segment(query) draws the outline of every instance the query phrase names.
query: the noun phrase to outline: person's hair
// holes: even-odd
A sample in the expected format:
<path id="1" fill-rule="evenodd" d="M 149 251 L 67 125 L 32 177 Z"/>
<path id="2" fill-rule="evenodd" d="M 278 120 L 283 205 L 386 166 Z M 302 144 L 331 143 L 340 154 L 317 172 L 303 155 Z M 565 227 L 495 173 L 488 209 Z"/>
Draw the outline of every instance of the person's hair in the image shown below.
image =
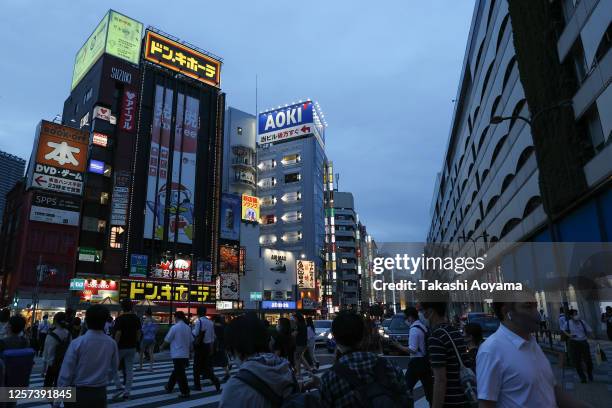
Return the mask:
<path id="1" fill-rule="evenodd" d="M 409 307 L 405 309 L 404 314 L 406 318 L 410 317 L 414 319 L 415 321 L 419 319 L 418 311 L 417 311 L 415 307 Z"/>
<path id="2" fill-rule="evenodd" d="M 495 315 L 500 321 L 504 321 L 505 317 L 502 309 L 503 307 L 506 303 L 502 302 L 493 302 L 492 305 L 493 310 Z"/>
<path id="3" fill-rule="evenodd" d="M 301 323 L 305 323 L 305 320 L 303 314 L 299 312 L 296 312 L 295 315 L 297 322 Z"/>
<path id="4" fill-rule="evenodd" d="M 10 331 L 14 334 L 18 334 L 22 332 L 23 331 L 26 324 L 26 320 L 20 315 L 15 315 L 10 317 L 8 321 L 8 325 L 10 326 Z"/>
<path id="5" fill-rule="evenodd" d="M 315 329 L 314 326 L 313 318 L 312 317 L 308 317 L 306 320 L 306 324 L 307 326 L 312 328 L 313 330 Z"/>
<path id="6" fill-rule="evenodd" d="M 49 315 L 48 314 L 44 314 L 43 317 L 43 319 L 48 319 Z"/>
<path id="7" fill-rule="evenodd" d="M 365 326 L 363 318 L 358 314 L 351 311 L 341 311 L 335 318 L 332 323 L 331 331 L 337 343 L 341 345 L 353 348 L 357 347 L 362 342 L 365 332 Z"/>
<path id="8" fill-rule="evenodd" d="M 145 315 L 150 316 L 152 316 L 152 312 L 151 308 L 147 308 L 145 311 Z"/>
<path id="9" fill-rule="evenodd" d="M 560 307 L 560 313 L 565 313 L 565 311 L 566 311 L 564 307 Z"/>
<path id="10" fill-rule="evenodd" d="M 606 306 L 606 311 L 611 310 L 612 312 L 612 307 L 610 306 Z"/>
<path id="11" fill-rule="evenodd" d="M 289 319 L 285 318 L 279 318 L 278 322 L 280 329 L 280 334 L 285 335 L 291 335 L 292 328 L 291 327 L 291 323 Z"/>
<path id="12" fill-rule="evenodd" d="M 101 305 L 91 305 L 86 311 L 85 320 L 88 330 L 103 330 L 108 317 L 110 315 L 109 311 L 105 306 Z M 74 319 L 74 322 L 79 322 L 80 325 L 80 320 L 78 317 Z"/>
<path id="13" fill-rule="evenodd" d="M 578 310 L 574 309 L 570 309 L 569 314 L 570 317 L 578 314 Z"/>
<path id="14" fill-rule="evenodd" d="M 197 312 L 199 317 L 205 316 L 207 312 L 207 308 L 205 306 L 201 306 L 197 308 Z"/>
<path id="15" fill-rule="evenodd" d="M 64 312 L 57 312 L 53 317 L 53 324 L 60 327 L 65 328 L 66 326 L 66 313 Z"/>
<path id="16" fill-rule="evenodd" d="M 131 300 L 127 298 L 125 298 L 121 300 L 120 305 L 121 303 L 121 308 L 123 312 L 128 312 L 132 311 L 133 307 L 133 304 Z"/>
<path id="17" fill-rule="evenodd" d="M 265 325 L 253 312 L 249 312 L 234 319 L 226 325 L 225 332 L 226 346 L 230 351 L 239 356 L 250 356 L 259 353 L 264 353 L 269 351 L 269 334 Z"/>
<path id="18" fill-rule="evenodd" d="M 464 326 L 464 332 L 469 335 L 472 336 L 474 343 L 478 344 L 478 343 L 482 342 L 483 339 L 482 328 L 479 324 L 475 323 L 469 323 Z"/>
<path id="19" fill-rule="evenodd" d="M 421 302 L 421 308 L 424 310 L 428 309 L 432 309 L 438 316 L 445 316 L 447 308 L 447 303 L 445 302 Z M 418 318 L 418 314 L 417 312 L 417 316 Z"/>
<path id="20" fill-rule="evenodd" d="M 269 327 L 270 326 L 270 322 L 266 319 L 263 319 L 262 321 L 265 327 Z"/>
<path id="21" fill-rule="evenodd" d="M 186 321 L 185 320 L 185 313 L 182 311 L 176 311 L 174 314 L 175 319 L 180 320 Z"/>
<path id="22" fill-rule="evenodd" d="M 4 308 L 0 310 L 0 322 L 5 323 L 9 321 L 10 317 L 10 309 L 6 308 Z"/>

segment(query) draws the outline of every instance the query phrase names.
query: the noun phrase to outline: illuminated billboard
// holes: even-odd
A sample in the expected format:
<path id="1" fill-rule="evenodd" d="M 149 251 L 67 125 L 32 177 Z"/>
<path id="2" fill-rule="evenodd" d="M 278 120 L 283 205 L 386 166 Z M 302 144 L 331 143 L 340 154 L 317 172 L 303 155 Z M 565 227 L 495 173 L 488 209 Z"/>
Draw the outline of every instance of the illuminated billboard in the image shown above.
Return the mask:
<path id="1" fill-rule="evenodd" d="M 298 260 L 296 265 L 297 275 L 297 284 L 300 289 L 310 289 L 315 288 L 315 263 L 312 261 Z"/>
<path id="2" fill-rule="evenodd" d="M 176 283 L 150 280 L 122 279 L 120 283 L 120 292 L 121 298 L 127 298 L 137 301 L 149 300 L 156 303 L 165 304 L 172 301 L 177 302 L 188 302 L 192 304 L 205 303 L 215 303 L 216 299 L 215 286 L 177 282 Z"/>
<path id="3" fill-rule="evenodd" d="M 74 89 L 91 68 L 104 53 L 109 54 L 127 61 L 134 64 L 138 64 L 140 54 L 143 25 L 135 20 L 114 11 L 110 10 L 103 18 L 94 31 L 77 53 L 75 60 L 71 89 Z"/>
<path id="4" fill-rule="evenodd" d="M 240 212 L 241 198 L 237 195 L 226 193 L 222 193 L 220 211 L 221 222 L 220 229 L 220 237 L 223 239 L 238 241 L 239 240 L 240 226 L 240 219 L 238 215 Z"/>
<path id="5" fill-rule="evenodd" d="M 34 147 L 33 161 L 28 172 L 28 186 L 40 189 L 78 195 L 82 195 L 83 185 L 83 174 L 86 169 L 89 135 L 83 131 L 43 120 L 37 128 L 37 137 Z"/>
<path id="6" fill-rule="evenodd" d="M 145 59 L 149 61 L 185 75 L 207 84 L 217 87 L 220 87 L 220 74 L 221 62 L 218 60 L 170 39 L 151 31 L 147 31 L 145 37 L 145 51 L 144 55 Z"/>
<path id="7" fill-rule="evenodd" d="M 324 124 L 322 116 L 314 102 L 307 100 L 307 101 L 267 111 L 259 114 L 258 123 L 259 144 L 276 143 L 281 142 L 302 136 L 305 136 L 313 134 L 319 137 L 322 144 L 324 141 Z"/>
<path id="8" fill-rule="evenodd" d="M 256 197 L 243 194 L 242 197 L 242 215 L 241 217 L 243 221 L 259 223 L 260 213 L 260 208 L 259 199 Z"/>

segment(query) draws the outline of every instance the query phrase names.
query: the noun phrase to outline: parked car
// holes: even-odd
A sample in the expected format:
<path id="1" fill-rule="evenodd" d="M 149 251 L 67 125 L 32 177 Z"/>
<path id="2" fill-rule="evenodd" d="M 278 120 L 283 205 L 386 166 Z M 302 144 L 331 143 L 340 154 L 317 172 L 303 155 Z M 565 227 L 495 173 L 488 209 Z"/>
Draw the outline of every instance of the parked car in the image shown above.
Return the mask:
<path id="1" fill-rule="evenodd" d="M 382 340 L 383 352 L 385 355 L 393 352 L 397 352 L 397 349 L 392 346 L 393 341 L 406 346 L 408 345 L 409 327 L 405 322 L 405 316 L 402 314 L 398 314 L 389 319 L 388 325 L 386 327 L 382 326 L 383 328 Z"/>
<path id="2" fill-rule="evenodd" d="M 324 345 L 328 342 L 328 338 L 331 334 L 331 328 L 332 320 L 314 320 L 313 322 L 314 324 L 316 337 L 315 340 L 315 346 Z"/>
<path id="3" fill-rule="evenodd" d="M 380 323 L 379 328 L 379 334 L 382 336 L 384 332 L 384 329 L 388 327 L 391 322 L 391 319 L 385 319 Z"/>

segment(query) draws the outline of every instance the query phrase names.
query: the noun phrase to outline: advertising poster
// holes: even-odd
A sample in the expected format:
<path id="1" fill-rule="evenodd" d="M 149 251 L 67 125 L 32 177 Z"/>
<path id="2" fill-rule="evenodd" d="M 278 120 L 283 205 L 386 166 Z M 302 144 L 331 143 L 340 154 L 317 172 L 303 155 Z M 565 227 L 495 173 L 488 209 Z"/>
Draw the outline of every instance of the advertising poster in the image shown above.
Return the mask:
<path id="1" fill-rule="evenodd" d="M 262 249 L 261 268 L 264 278 L 264 290 L 271 290 L 274 299 L 285 299 L 286 293 L 292 291 L 293 287 L 296 283 L 296 262 L 293 252 L 268 249 Z"/>
<path id="2" fill-rule="evenodd" d="M 130 88 L 126 88 L 123 94 L 119 123 L 119 129 L 131 133 L 135 132 L 136 126 L 136 111 L 137 107 L 138 95 L 134 89 Z"/>
<path id="3" fill-rule="evenodd" d="M 105 49 L 107 53 L 127 61 L 133 64 L 138 64 L 139 62 L 143 31 L 143 24 L 128 17 L 114 11 L 110 11 L 110 16 L 108 26 L 108 31 Z"/>
<path id="4" fill-rule="evenodd" d="M 130 272 L 129 277 L 147 277 L 148 257 L 147 255 L 139 254 L 130 254 Z"/>
<path id="5" fill-rule="evenodd" d="M 124 226 L 126 225 L 127 219 L 129 196 L 130 174 L 128 171 L 119 171 L 115 173 L 115 177 L 112 197 L 111 202 L 111 225 Z"/>
<path id="6" fill-rule="evenodd" d="M 108 280 L 86 279 L 84 283 L 84 288 L 80 294 L 80 301 L 85 302 L 98 303 L 109 297 L 113 300 L 118 301 L 119 299 L 118 281 Z"/>
<path id="7" fill-rule="evenodd" d="M 260 216 L 260 208 L 259 199 L 256 197 L 243 194 L 242 197 L 242 206 L 241 217 L 243 221 L 250 222 L 258 223 Z"/>
<path id="8" fill-rule="evenodd" d="M 209 261 L 197 261 L 197 274 L 196 278 L 198 282 L 205 283 L 212 283 L 212 263 Z"/>
<path id="9" fill-rule="evenodd" d="M 279 142 L 284 141 L 297 137 L 315 133 L 314 118 L 314 110 L 312 101 L 305 102 L 296 104 L 282 108 L 262 113 L 259 115 L 258 128 L 259 143 L 262 144 Z"/>
<path id="10" fill-rule="evenodd" d="M 223 274 L 224 273 L 239 273 L 239 248 L 234 247 L 229 245 L 219 245 L 219 272 Z"/>
<path id="11" fill-rule="evenodd" d="M 176 302 L 189 302 L 194 305 L 199 304 L 214 304 L 216 300 L 215 287 L 201 284 L 177 283 L 143 280 L 121 279 L 120 292 L 121 298 L 128 298 L 135 301 L 149 300 L 161 304 L 165 304 L 171 301 Z"/>
<path id="12" fill-rule="evenodd" d="M 151 277 L 157 278 L 172 279 L 174 274 L 174 279 L 185 280 L 190 280 L 191 264 L 191 259 L 175 259 L 174 262 L 171 260 L 164 260 L 157 264 L 153 265 Z"/>
<path id="13" fill-rule="evenodd" d="M 164 212 L 168 159 L 168 152 L 171 112 L 171 106 L 164 106 L 164 99 L 165 89 L 158 85 L 156 90 L 153 117 L 151 139 L 151 145 L 149 159 L 149 166 L 147 184 L 147 192 L 144 227 L 144 237 L 150 239 L 154 238 L 159 239 L 163 239 L 164 227 Z M 166 96 L 165 100 L 171 103 L 171 97 Z M 166 93 L 172 94 L 172 90 Z"/>
<path id="14" fill-rule="evenodd" d="M 81 202 L 79 198 L 65 198 L 40 191 L 35 191 L 32 197 L 32 204 L 30 214 L 30 220 L 33 221 L 64 225 L 78 226 L 81 207 Z"/>
<path id="15" fill-rule="evenodd" d="M 92 66 L 104 52 L 107 30 L 108 32 L 108 25 L 109 15 L 106 14 L 82 47 L 78 50 L 75 60 L 71 89 L 74 89 L 76 86 L 86 74 Z"/>
<path id="16" fill-rule="evenodd" d="M 221 199 L 221 205 L 220 209 L 221 213 L 220 219 L 221 223 L 220 228 L 220 236 L 222 239 L 238 241 L 240 233 L 240 217 L 239 217 L 241 202 L 240 196 L 233 194 L 223 193 Z"/>
<path id="17" fill-rule="evenodd" d="M 220 283 L 219 285 L 220 291 L 217 297 L 222 300 L 239 300 L 239 275 L 235 273 L 229 273 L 227 274 L 220 274 L 219 277 Z"/>
<path id="18" fill-rule="evenodd" d="M 300 289 L 310 289 L 315 288 L 315 263 L 312 261 L 298 260 L 296 265 L 297 275 L 297 284 Z"/>

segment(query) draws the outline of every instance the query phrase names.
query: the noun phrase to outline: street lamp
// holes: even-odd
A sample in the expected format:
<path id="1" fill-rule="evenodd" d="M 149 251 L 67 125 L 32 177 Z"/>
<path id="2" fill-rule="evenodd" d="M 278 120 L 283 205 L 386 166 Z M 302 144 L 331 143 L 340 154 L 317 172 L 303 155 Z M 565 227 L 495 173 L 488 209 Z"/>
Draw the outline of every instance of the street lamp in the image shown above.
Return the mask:
<path id="1" fill-rule="evenodd" d="M 537 112 L 533 115 L 531 119 L 520 115 L 504 116 L 493 116 L 490 121 L 490 124 L 496 125 L 508 120 L 521 120 L 527 123 L 531 128 L 534 122 L 544 113 L 563 107 L 567 106 L 572 107 L 572 100 L 564 100 L 556 104 L 545 108 Z"/>

